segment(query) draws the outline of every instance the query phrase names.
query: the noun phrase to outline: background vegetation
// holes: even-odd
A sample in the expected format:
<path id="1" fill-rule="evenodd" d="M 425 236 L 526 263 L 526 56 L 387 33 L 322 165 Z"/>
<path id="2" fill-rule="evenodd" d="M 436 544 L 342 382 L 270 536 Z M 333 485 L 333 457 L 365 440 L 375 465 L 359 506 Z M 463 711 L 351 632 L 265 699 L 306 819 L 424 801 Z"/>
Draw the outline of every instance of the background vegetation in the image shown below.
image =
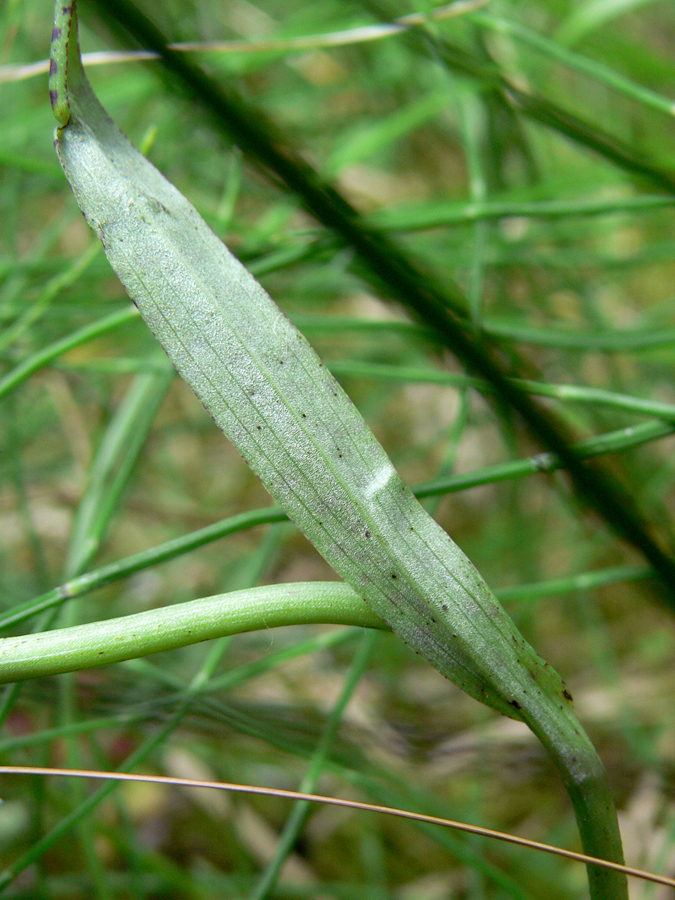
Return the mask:
<path id="1" fill-rule="evenodd" d="M 254 42 L 198 55 L 202 65 L 275 119 L 290 140 L 368 216 L 442 278 L 457 280 L 468 298 L 465 313 L 517 375 L 531 380 L 580 440 L 609 434 L 605 461 L 634 496 L 656 541 L 673 553 L 672 438 L 675 430 L 672 167 L 675 19 L 669 4 L 654 2 L 499 2 L 434 25 L 435 44 L 398 34 L 360 43 L 354 30 L 336 47 L 318 36 L 380 21 L 368 4 L 183 0 L 148 9 L 173 39 Z M 524 634 L 564 676 L 615 785 L 629 862 L 666 873 L 675 873 L 673 604 L 643 561 L 572 495 L 565 477 L 515 463 L 539 452 L 506 409 L 495 409 L 430 334 L 367 285 L 351 251 L 303 212 L 294 197 L 259 175 L 192 104 L 180 98 L 152 67 L 133 61 L 89 68 L 95 91 L 120 127 L 187 196 L 313 342 L 347 388 L 406 479 L 416 484 L 442 478 L 446 486 L 426 502 L 499 594 Z M 8 0 L 0 10 L 0 278 L 0 622 L 9 634 L 105 618 L 261 583 L 332 578 L 315 551 L 287 524 L 258 525 L 192 549 L 193 533 L 236 514 L 270 505 L 268 497 L 183 384 L 171 376 L 146 327 L 136 317 L 75 205 L 54 155 L 45 77 L 20 68 L 46 57 L 52 10 L 49 0 Z M 131 769 L 296 788 L 313 778 L 320 791 L 423 810 L 571 847 L 578 841 L 566 794 L 528 731 L 469 700 L 390 636 L 310 626 L 253 634 L 112 667 L 7 689 L 0 706 L 2 762 Z M 500 844 L 334 808 L 312 808 L 274 888 L 280 834 L 297 831 L 303 815 L 278 800 L 205 795 L 149 786 L 95 787 L 2 778 L 0 829 L 7 896 L 26 897 L 274 897 L 521 898 L 585 897 L 585 872 L 576 865 Z M 15 613 L 66 580 L 81 597 L 19 622 Z M 110 37 L 82 2 L 83 50 L 110 49 Z M 177 552 L 170 561 L 126 560 L 174 539 Z M 546 110 L 583 118 L 564 134 L 541 121 Z M 658 898 L 660 889 L 635 884 L 632 896 Z M 427 6 L 387 6 L 389 18 Z M 525 115 L 517 90 L 539 102 Z M 458 58 L 474 61 L 473 75 L 458 71 Z"/>

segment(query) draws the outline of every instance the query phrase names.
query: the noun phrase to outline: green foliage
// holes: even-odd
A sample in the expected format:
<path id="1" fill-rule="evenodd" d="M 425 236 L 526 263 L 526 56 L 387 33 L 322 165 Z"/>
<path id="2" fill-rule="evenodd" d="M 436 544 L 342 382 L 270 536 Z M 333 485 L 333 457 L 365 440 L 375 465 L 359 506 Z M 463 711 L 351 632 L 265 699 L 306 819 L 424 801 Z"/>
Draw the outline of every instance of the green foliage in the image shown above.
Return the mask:
<path id="1" fill-rule="evenodd" d="M 661 177 L 673 137 L 672 121 L 633 82 L 658 94 L 664 109 L 674 93 L 675 69 L 663 44 L 668 12 L 656 6 L 598 21 L 574 48 L 596 68 L 578 67 L 576 57 L 495 25 L 498 16 L 551 41 L 581 20 L 542 3 L 525 14 L 514 5 L 435 25 L 437 34 L 501 74 L 628 143 L 642 170 L 623 168 L 514 112 L 492 82 L 467 78 L 400 36 L 366 44 L 203 56 L 220 78 L 234 78 L 363 209 L 391 229 L 432 268 L 462 283 L 477 327 L 499 336 L 513 373 L 538 384 L 581 439 L 616 433 L 605 449 L 617 451 L 670 434 L 672 418 L 671 264 L 674 229 L 669 197 L 646 183 L 645 167 Z M 670 773 L 673 625 L 633 556 L 605 528 L 583 517 L 562 483 L 531 473 L 552 468 L 551 460 L 519 461 L 533 453 L 504 410 L 498 416 L 464 377 L 445 387 L 438 344 L 382 303 L 342 245 L 307 218 L 292 199 L 252 173 L 209 124 L 136 62 L 91 70 L 101 101 L 137 144 L 154 124 L 153 161 L 181 188 L 289 313 L 329 359 L 408 481 L 477 485 L 440 504 L 435 513 L 494 586 L 528 600 L 508 607 L 529 640 L 564 673 L 585 722 L 603 750 L 625 819 L 632 861 L 667 869 L 673 822 L 664 791 Z M 2 595 L 5 618 L 68 578 L 73 592 L 51 592 L 52 601 L 87 591 L 81 565 L 107 571 L 97 595 L 51 608 L 60 625 L 96 620 L 264 582 L 323 579 L 331 573 L 288 525 L 261 531 L 210 528 L 208 535 L 234 533 L 223 542 L 204 544 L 189 534 L 228 515 L 268 504 L 265 495 L 186 390 L 174 382 L 158 413 L 144 423 L 136 401 L 143 387 L 159 399 L 162 378 L 152 344 L 91 241 L 54 164 L 44 81 L 2 81 L 3 131 L 0 232 L 2 476 Z M 569 843 L 574 829 L 553 777 L 532 768 L 533 746 L 439 680 L 389 637 L 379 637 L 371 667 L 352 661 L 353 636 L 327 643 L 325 632 L 307 627 L 170 652 L 152 661 L 102 669 L 63 683 L 37 682 L 7 694 L 3 706 L 6 762 L 79 761 L 106 768 L 146 765 L 173 773 L 199 764 L 216 777 L 296 786 L 306 773 L 305 757 L 324 760 L 325 791 L 347 794 L 350 784 L 373 797 Z M 119 789 L 73 837 L 64 826 L 81 818 L 77 798 L 49 786 L 43 794 L 18 781 L 3 787 L 4 864 L 23 871 L 24 896 L 85 895 L 243 896 L 254 889 L 266 852 L 255 838 L 266 824 L 281 834 L 288 808 L 254 800 L 215 810 L 167 793 L 137 797 Z M 581 870 L 521 851 L 373 820 L 314 811 L 290 868 L 282 873 L 278 896 L 518 896 L 584 896 Z M 280 40 L 374 21 L 341 3 L 231 6 L 199 3 L 182 12 L 181 36 Z M 612 460 L 658 539 L 671 543 L 669 441 L 623 452 Z M 0 26 L 11 66 L 44 57 L 52 9 L 38 2 L 2 6 Z M 346 671 L 359 672 L 360 684 L 333 740 L 331 713 Z M 124 440 L 118 407 L 134 413 L 136 449 Z M 172 551 L 127 566 L 124 560 L 173 539 Z M 642 838 L 633 824 L 646 805 L 651 827 Z M 56 833 L 72 836 L 43 856 Z M 117 456 L 103 466 L 104 448 L 117 447 Z M 87 34 L 84 49 L 109 43 Z"/>

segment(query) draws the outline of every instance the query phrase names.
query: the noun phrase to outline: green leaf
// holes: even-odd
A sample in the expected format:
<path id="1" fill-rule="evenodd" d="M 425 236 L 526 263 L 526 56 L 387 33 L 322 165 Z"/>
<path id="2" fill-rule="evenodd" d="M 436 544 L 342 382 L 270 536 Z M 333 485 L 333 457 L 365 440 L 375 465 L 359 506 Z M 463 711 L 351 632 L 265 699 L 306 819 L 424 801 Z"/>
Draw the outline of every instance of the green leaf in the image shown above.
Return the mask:
<path id="1" fill-rule="evenodd" d="M 192 207 L 124 137 L 97 102 L 81 67 L 74 24 L 61 20 L 56 32 L 67 48 L 54 55 L 53 100 L 58 117 L 68 120 L 57 129 L 57 152 L 84 216 L 100 237 L 110 261 L 142 315 L 184 379 L 189 383 L 220 428 L 227 434 L 275 498 L 326 559 L 396 633 L 472 696 L 515 718 L 529 696 L 539 695 L 546 704 L 569 706 L 561 679 L 527 645 L 467 558 L 420 506 L 355 408 L 307 342 L 243 266 L 229 252 Z"/>

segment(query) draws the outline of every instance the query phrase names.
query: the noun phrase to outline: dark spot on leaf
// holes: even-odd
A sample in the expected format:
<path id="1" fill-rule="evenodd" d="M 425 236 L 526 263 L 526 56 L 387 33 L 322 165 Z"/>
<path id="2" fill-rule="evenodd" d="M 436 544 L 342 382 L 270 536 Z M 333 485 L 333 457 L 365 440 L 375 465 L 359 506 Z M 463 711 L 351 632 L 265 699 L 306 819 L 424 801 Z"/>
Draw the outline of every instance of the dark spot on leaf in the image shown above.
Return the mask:
<path id="1" fill-rule="evenodd" d="M 58 67 L 56 62 L 53 58 L 51 59 L 50 60 L 50 65 L 49 72 L 50 76 L 52 76 L 56 74 L 58 70 Z"/>
<path id="2" fill-rule="evenodd" d="M 563 696 L 568 700 L 572 702 L 573 698 L 570 692 L 566 689 L 563 690 Z"/>
<path id="3" fill-rule="evenodd" d="M 60 27 L 54 27 L 52 33 L 51 40 L 54 41 L 58 39 L 61 36 L 62 30 Z"/>
<path id="4" fill-rule="evenodd" d="M 49 91 L 50 101 L 53 108 L 56 104 L 58 99 L 58 94 L 55 90 L 51 90 Z M 55 143 L 56 145 L 56 140 Z"/>
<path id="5" fill-rule="evenodd" d="M 368 538 L 370 537 L 370 532 L 371 531 L 367 530 L 365 532 L 365 537 Z"/>
<path id="6" fill-rule="evenodd" d="M 520 710 L 521 706 L 518 702 L 518 701 L 514 699 L 509 701 L 509 704 L 515 708 L 515 709 Z"/>
<path id="7" fill-rule="evenodd" d="M 443 612 L 447 612 L 448 609 L 448 605 L 446 604 L 442 604 L 441 608 Z"/>
<path id="8" fill-rule="evenodd" d="M 392 573 L 391 577 L 395 580 L 396 578 L 397 580 L 397 575 L 396 573 Z"/>

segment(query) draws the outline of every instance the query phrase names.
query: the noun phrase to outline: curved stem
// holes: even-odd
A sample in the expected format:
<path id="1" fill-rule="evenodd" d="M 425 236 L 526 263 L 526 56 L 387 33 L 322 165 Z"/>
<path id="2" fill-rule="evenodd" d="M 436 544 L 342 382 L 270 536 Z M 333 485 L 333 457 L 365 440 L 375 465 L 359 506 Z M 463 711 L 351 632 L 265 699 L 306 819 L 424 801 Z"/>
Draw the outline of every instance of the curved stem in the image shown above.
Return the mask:
<path id="1" fill-rule="evenodd" d="M 386 625 L 348 585 L 337 581 L 264 586 L 200 599 L 126 616 L 72 627 L 2 639 L 0 643 L 0 683 L 9 683 L 31 678 L 49 676 L 105 665 L 182 647 L 214 638 L 287 625 L 332 624 L 388 629 Z"/>
<path id="2" fill-rule="evenodd" d="M 604 766 L 594 746 L 571 710 L 566 723 L 544 715 L 530 716 L 527 709 L 521 709 L 523 719 L 541 742 L 558 769 L 573 806 L 584 852 L 590 856 L 603 858 L 618 862 L 624 862 L 621 837 L 610 785 Z M 587 871 L 591 898 L 606 898 L 610 900 L 629 900 L 626 880 L 622 874 L 588 864 Z"/>

